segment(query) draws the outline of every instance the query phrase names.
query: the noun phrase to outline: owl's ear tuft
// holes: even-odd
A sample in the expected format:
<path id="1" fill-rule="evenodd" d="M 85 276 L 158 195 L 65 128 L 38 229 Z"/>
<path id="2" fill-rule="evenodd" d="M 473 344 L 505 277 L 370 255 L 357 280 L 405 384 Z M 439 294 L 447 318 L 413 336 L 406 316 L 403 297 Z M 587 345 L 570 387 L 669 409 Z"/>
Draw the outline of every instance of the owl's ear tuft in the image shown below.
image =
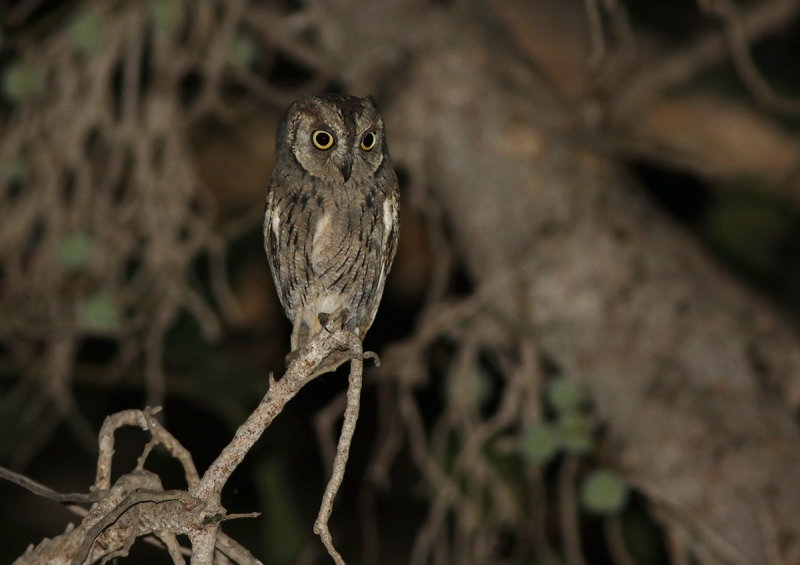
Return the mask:
<path id="1" fill-rule="evenodd" d="M 299 103 L 294 101 L 287 109 L 283 115 L 278 125 L 276 133 L 276 147 L 280 147 L 285 139 L 293 140 L 297 127 L 297 123 L 300 117 L 298 111 Z"/>
<path id="2" fill-rule="evenodd" d="M 371 94 L 370 94 L 365 97 L 373 107 L 376 111 L 380 113 L 380 109 L 373 95 Z"/>
<path id="3" fill-rule="evenodd" d="M 296 102 L 290 109 L 289 113 L 287 113 L 287 128 L 284 133 L 284 137 L 289 140 L 290 144 L 294 145 L 302 116 L 299 105 Z"/>

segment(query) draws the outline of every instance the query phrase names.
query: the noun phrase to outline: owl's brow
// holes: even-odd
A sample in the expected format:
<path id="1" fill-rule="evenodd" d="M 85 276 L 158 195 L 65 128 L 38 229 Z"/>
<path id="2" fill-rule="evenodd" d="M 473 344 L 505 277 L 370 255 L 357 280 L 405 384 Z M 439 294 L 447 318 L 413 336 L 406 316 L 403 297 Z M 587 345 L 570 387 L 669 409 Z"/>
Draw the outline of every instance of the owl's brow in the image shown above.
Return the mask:
<path id="1" fill-rule="evenodd" d="M 347 97 L 345 98 L 341 98 L 337 100 L 336 107 L 343 119 L 350 119 L 354 120 L 361 116 L 365 108 L 364 100 L 356 98 Z"/>

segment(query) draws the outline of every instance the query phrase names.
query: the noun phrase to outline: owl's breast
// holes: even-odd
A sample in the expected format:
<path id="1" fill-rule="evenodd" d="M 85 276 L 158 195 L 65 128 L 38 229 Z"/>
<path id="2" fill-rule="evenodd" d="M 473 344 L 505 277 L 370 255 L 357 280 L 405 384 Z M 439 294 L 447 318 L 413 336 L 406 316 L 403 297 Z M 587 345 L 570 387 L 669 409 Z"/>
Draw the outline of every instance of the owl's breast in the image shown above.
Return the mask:
<path id="1" fill-rule="evenodd" d="M 308 256 L 310 265 L 314 274 L 323 287 L 328 290 L 346 291 L 360 285 L 370 284 L 370 279 L 375 277 L 377 273 L 370 273 L 370 265 L 377 260 L 384 226 L 381 216 L 382 208 L 377 207 L 377 200 L 369 205 L 362 199 L 350 198 L 345 201 L 326 201 L 317 211 L 316 221 L 312 229 Z"/>
<path id="2" fill-rule="evenodd" d="M 321 274 L 320 270 L 329 262 L 333 248 L 342 244 L 341 238 L 339 233 L 340 229 L 336 229 L 337 220 L 334 217 L 333 212 L 323 210 L 314 228 L 311 243 L 310 263 L 316 274 Z"/>
<path id="3" fill-rule="evenodd" d="M 346 206 L 330 206 L 319 209 L 317 218 L 310 235 L 310 252 L 308 252 L 309 263 L 314 274 L 327 286 L 333 285 L 337 281 L 331 277 L 340 275 L 346 264 L 354 259 L 354 255 L 357 251 L 355 244 L 359 241 L 359 222 L 354 222 L 353 214 L 349 212 Z"/>

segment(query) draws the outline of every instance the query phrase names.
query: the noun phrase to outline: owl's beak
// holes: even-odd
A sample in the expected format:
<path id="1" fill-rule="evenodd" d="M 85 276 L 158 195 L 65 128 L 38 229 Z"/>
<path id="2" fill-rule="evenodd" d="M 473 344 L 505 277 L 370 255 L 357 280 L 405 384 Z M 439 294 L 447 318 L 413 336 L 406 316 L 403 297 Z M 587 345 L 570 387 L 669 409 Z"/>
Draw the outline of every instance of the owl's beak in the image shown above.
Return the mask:
<path id="1" fill-rule="evenodd" d="M 338 167 L 343 177 L 345 183 L 348 181 L 351 175 L 353 163 L 353 156 L 350 154 L 346 154 L 341 162 Z"/>

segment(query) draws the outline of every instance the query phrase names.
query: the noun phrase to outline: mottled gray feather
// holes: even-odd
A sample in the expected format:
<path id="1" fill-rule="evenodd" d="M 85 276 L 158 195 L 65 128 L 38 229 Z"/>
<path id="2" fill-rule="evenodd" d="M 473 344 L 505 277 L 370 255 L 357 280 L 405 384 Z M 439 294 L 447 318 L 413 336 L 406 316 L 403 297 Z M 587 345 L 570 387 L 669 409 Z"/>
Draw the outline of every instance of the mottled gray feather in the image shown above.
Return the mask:
<path id="1" fill-rule="evenodd" d="M 265 247 L 281 304 L 293 325 L 292 351 L 302 347 L 306 340 L 321 330 L 319 314 L 333 314 L 345 309 L 349 312 L 348 326 L 362 337 L 372 325 L 397 246 L 399 222 L 398 185 L 386 146 L 382 118 L 371 99 L 329 95 L 325 97 L 308 97 L 291 105 L 279 127 L 276 144 L 276 165 L 268 191 L 264 225 Z M 314 146 L 310 138 L 315 130 L 328 131 L 336 139 L 333 147 L 323 152 Z M 374 132 L 377 139 L 373 151 L 366 151 L 359 145 L 367 132 Z M 347 180 L 344 176 L 346 160 L 352 162 L 352 173 Z"/>

